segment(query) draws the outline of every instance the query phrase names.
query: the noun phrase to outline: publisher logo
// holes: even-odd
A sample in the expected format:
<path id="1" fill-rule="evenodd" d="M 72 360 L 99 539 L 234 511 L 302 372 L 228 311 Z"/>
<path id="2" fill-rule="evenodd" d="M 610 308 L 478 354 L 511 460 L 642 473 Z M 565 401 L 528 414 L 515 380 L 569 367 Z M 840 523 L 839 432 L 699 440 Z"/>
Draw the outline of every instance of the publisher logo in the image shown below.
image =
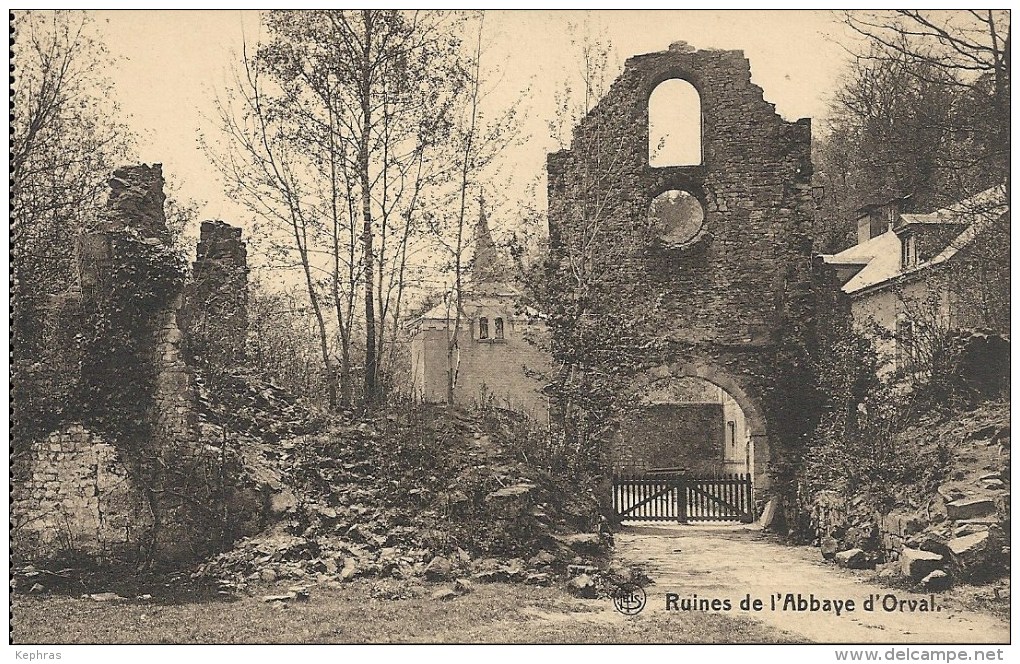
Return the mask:
<path id="1" fill-rule="evenodd" d="M 613 594 L 613 603 L 616 610 L 624 615 L 633 616 L 639 614 L 644 608 L 647 601 L 647 597 L 644 590 L 640 585 L 633 583 L 624 583 L 617 587 Z"/>

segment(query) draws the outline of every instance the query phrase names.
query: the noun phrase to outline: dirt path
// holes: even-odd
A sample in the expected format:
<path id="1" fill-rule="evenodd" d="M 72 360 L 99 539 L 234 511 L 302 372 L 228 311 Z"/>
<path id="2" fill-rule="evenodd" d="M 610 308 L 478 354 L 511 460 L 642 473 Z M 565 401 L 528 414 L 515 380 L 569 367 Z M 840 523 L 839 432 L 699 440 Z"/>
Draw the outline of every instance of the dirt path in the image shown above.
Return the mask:
<path id="1" fill-rule="evenodd" d="M 666 592 L 677 593 L 681 599 L 729 599 L 733 608 L 728 614 L 749 617 L 802 636 L 807 640 L 824 643 L 1009 643 L 1009 623 L 985 614 L 955 610 L 936 594 L 934 598 L 941 611 L 882 610 L 882 599 L 891 594 L 899 600 L 923 600 L 931 596 L 885 587 L 867 581 L 867 574 L 838 569 L 822 561 L 816 549 L 809 547 L 792 547 L 766 539 L 760 531 L 750 526 L 699 526 L 669 525 L 628 526 L 615 537 L 619 559 L 645 567 L 654 584 L 647 587 L 648 601 L 645 611 L 665 612 Z M 782 610 L 787 593 L 800 594 L 806 599 L 853 600 L 856 606 L 853 612 L 813 611 Z M 764 601 L 763 611 L 740 611 L 739 602 L 747 594 Z M 873 594 L 877 597 L 875 611 L 863 611 L 862 602 Z M 771 597 L 778 595 L 776 611 L 771 609 Z"/>

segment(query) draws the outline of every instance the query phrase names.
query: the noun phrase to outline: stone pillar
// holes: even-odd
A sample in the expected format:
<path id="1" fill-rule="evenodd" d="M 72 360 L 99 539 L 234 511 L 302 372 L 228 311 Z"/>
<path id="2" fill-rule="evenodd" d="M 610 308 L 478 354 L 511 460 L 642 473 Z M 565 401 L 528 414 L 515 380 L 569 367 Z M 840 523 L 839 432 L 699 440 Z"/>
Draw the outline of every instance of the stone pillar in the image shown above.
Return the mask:
<path id="1" fill-rule="evenodd" d="M 202 222 L 200 240 L 197 247 L 197 258 L 193 266 L 193 282 L 188 295 L 188 326 L 190 351 L 202 365 L 220 368 L 230 368 L 244 361 L 248 328 L 247 309 L 247 287 L 248 271 L 246 246 L 242 238 L 242 230 L 219 220 Z"/>

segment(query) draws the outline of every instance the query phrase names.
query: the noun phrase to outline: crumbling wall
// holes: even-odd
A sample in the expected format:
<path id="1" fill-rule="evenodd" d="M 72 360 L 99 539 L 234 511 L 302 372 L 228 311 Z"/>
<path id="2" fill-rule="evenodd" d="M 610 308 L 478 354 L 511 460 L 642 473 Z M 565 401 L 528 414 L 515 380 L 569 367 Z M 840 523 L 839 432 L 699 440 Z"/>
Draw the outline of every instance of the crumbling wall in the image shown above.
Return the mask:
<path id="1" fill-rule="evenodd" d="M 68 324 L 62 335 L 77 340 L 44 360 L 49 372 L 74 365 L 62 374 L 64 387 L 57 395 L 66 404 L 59 429 L 38 439 L 15 460 L 17 484 L 12 516 L 20 531 L 17 556 L 44 559 L 68 548 L 109 560 L 135 556 L 150 560 L 182 560 L 206 552 L 232 533 L 225 512 L 236 479 L 227 469 L 227 453 L 200 440 L 197 393 L 194 373 L 187 361 L 183 328 L 185 261 L 173 249 L 163 210 L 164 184 L 160 164 L 120 168 L 109 181 L 111 191 L 106 208 L 80 238 L 77 247 L 80 287 L 55 304 L 51 322 Z M 240 270 L 230 279 L 217 269 L 199 270 L 204 291 L 226 294 L 240 280 L 242 288 L 230 307 L 217 298 L 234 334 L 226 342 L 243 353 L 244 317 L 244 248 L 238 230 L 213 224 L 198 261 L 240 259 Z"/>
<path id="2" fill-rule="evenodd" d="M 634 339 L 647 341 L 643 362 L 647 368 L 671 366 L 684 375 L 698 375 L 684 367 L 698 367 L 737 389 L 761 413 L 754 431 L 756 453 L 769 447 L 763 438 L 772 439 L 773 457 L 807 428 L 795 409 L 808 406 L 791 390 L 807 382 L 790 359 L 812 319 L 811 270 L 810 120 L 784 121 L 751 80 L 750 64 L 741 51 L 695 50 L 681 43 L 666 51 L 632 57 L 606 94 L 576 128 L 570 149 L 548 155 L 548 185 L 551 253 L 562 265 L 577 264 L 576 254 L 598 244 L 599 280 L 591 288 L 602 289 L 634 308 Z M 671 79 L 688 80 L 700 94 L 702 127 L 702 163 L 688 166 L 649 166 L 649 97 L 658 84 Z M 705 211 L 702 229 L 689 243 L 679 246 L 666 241 L 648 216 L 651 200 L 669 189 L 694 195 Z"/>
<path id="3" fill-rule="evenodd" d="M 148 537 L 152 524 L 152 516 L 145 498 L 132 481 L 117 449 L 78 423 L 53 432 L 44 440 L 34 445 L 29 456 L 18 460 L 26 471 L 22 480 L 12 484 L 12 549 L 16 557 L 34 553 L 76 551 L 106 560 L 135 559 Z"/>
<path id="4" fill-rule="evenodd" d="M 243 361 L 248 329 L 247 306 L 247 281 L 248 277 L 247 252 L 241 229 L 219 220 L 202 222 L 196 260 L 193 266 L 193 280 L 187 296 L 188 304 L 188 343 L 192 356 L 200 360 L 203 365 L 219 368 L 231 368 Z"/>

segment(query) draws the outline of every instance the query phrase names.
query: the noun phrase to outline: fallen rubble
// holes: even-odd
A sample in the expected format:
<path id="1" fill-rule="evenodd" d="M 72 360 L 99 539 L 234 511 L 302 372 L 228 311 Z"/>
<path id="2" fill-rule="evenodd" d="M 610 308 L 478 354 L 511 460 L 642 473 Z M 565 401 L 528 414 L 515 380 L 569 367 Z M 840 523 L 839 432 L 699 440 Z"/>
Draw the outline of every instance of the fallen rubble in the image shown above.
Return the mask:
<path id="1" fill-rule="evenodd" d="M 1009 402 L 987 402 L 976 409 L 947 416 L 932 415 L 899 434 L 897 442 L 905 455 L 940 445 L 950 457 L 945 476 L 932 490 L 915 483 L 892 487 L 893 505 L 862 492 L 848 498 L 835 491 L 819 492 L 812 502 L 812 523 L 822 557 L 845 565 L 852 551 L 860 567 L 877 567 L 880 577 L 888 581 L 902 580 L 927 590 L 942 591 L 957 583 L 984 583 L 1002 578 L 1008 583 L 1010 541 L 1009 537 L 1010 449 Z"/>
<path id="2" fill-rule="evenodd" d="M 470 587 L 470 581 L 499 581 L 545 585 L 567 576 L 568 565 L 605 566 L 611 542 L 593 492 L 578 488 L 577 481 L 532 467 L 514 449 L 512 417 L 504 412 L 477 412 L 441 406 L 410 405 L 363 416 L 333 417 L 316 432 L 307 432 L 306 419 L 292 414 L 290 430 L 300 434 L 260 437 L 256 429 L 267 417 L 237 409 L 230 415 L 249 424 L 244 437 L 233 441 L 252 477 L 259 478 L 267 495 L 268 527 L 258 534 L 238 540 L 232 548 L 200 564 L 192 578 L 215 581 L 222 591 L 237 592 L 284 580 L 293 583 L 345 582 L 358 577 L 415 578 Z M 245 397 L 249 401 L 278 396 L 259 390 Z"/>

